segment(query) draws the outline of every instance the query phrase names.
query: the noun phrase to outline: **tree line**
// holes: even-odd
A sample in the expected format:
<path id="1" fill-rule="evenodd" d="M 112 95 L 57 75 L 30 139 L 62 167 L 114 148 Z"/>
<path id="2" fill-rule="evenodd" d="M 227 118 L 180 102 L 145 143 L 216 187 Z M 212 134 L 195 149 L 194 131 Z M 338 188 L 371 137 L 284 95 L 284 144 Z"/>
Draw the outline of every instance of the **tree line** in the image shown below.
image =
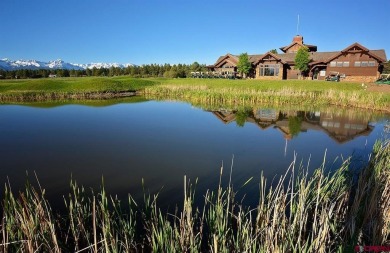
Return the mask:
<path id="1" fill-rule="evenodd" d="M 390 60 L 384 64 L 384 66 L 383 73 L 386 74 L 390 74 Z"/>
<path id="2" fill-rule="evenodd" d="M 46 78 L 53 74 L 57 77 L 71 77 L 94 76 L 108 76 L 108 77 L 125 75 L 137 78 L 155 77 L 178 78 L 183 78 L 190 77 L 192 72 L 202 72 L 207 71 L 206 65 L 195 62 L 191 64 L 177 64 L 172 65 L 168 64 L 151 64 L 138 66 L 134 65 L 123 68 L 118 67 L 102 68 L 95 68 L 82 70 L 52 69 L 35 69 L 37 70 L 26 69 L 12 70 L 8 71 L 0 69 L 0 78 L 5 79 L 9 79 L 42 78 Z"/>
<path id="3" fill-rule="evenodd" d="M 71 77 L 94 76 L 118 76 L 125 75 L 137 78 L 153 77 L 182 78 L 191 77 L 191 72 L 204 72 L 208 70 L 205 64 L 200 64 L 197 62 L 190 64 L 179 64 L 175 65 L 165 64 L 152 64 L 137 66 L 135 65 L 124 68 L 117 67 L 103 68 L 96 68 L 81 70 L 53 69 L 35 69 L 37 70 L 26 69 L 12 70 L 8 71 L 0 69 L 0 79 L 10 79 L 41 78 L 46 78 L 53 74 L 57 77 Z M 237 67 L 238 72 L 243 76 L 247 76 L 251 70 L 251 64 L 249 61 L 248 55 L 246 53 L 239 55 L 239 60 Z M 308 59 L 307 52 L 304 51 L 297 54 L 296 65 L 301 67 L 297 68 L 303 72 L 308 69 L 306 69 Z M 390 61 L 384 63 L 383 73 L 390 73 Z"/>

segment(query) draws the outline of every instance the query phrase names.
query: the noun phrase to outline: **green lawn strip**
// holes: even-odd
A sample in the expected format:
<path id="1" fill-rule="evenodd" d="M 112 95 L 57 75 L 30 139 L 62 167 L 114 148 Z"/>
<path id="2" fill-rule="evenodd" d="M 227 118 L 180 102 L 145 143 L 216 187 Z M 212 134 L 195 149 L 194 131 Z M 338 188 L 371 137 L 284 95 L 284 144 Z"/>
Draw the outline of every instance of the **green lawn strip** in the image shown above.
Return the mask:
<path id="1" fill-rule="evenodd" d="M 118 78 L 96 77 L 85 77 L 81 78 L 67 78 L 45 79 L 36 79 L 14 80 L 4 80 L 0 81 L 0 93 L 10 93 L 14 94 L 30 92 L 45 93 L 45 92 L 64 93 L 73 93 L 96 92 L 111 92 L 132 91 L 141 89 L 145 86 L 154 84 L 154 82 L 149 80 L 128 78 Z"/>

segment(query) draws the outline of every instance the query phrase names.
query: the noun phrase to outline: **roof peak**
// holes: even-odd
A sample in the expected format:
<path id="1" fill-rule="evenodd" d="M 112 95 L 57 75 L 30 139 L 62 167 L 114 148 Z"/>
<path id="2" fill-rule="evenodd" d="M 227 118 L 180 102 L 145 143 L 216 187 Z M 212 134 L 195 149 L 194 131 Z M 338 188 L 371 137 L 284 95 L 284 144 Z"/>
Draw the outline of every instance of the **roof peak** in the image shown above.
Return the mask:
<path id="1" fill-rule="evenodd" d="M 284 52 L 284 53 L 288 53 L 291 47 L 292 48 L 293 48 L 292 50 L 297 51 L 297 47 L 305 46 L 310 49 L 308 50 L 311 52 L 316 52 L 317 50 L 317 46 L 313 45 L 309 45 L 305 44 L 304 45 L 303 36 L 298 34 L 293 37 L 292 43 L 286 46 L 280 48 L 280 50 Z M 295 46 L 294 49 L 293 47 L 294 46 Z"/>
<path id="2" fill-rule="evenodd" d="M 303 44 L 303 36 L 299 35 L 297 35 L 293 37 L 293 43 L 296 42 L 302 44 Z"/>

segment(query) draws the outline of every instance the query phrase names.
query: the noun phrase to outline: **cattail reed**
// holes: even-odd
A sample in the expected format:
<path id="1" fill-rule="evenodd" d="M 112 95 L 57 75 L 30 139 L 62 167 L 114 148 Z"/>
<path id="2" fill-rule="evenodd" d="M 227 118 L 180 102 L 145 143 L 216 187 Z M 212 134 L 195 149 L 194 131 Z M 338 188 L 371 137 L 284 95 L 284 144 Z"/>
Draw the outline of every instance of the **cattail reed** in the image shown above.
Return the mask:
<path id="1" fill-rule="evenodd" d="M 390 241 L 390 146 L 389 139 L 375 144 L 369 163 L 354 177 L 349 170 L 350 160 L 346 159 L 337 170 L 330 172 L 325 168 L 325 158 L 323 165 L 311 173 L 294 159 L 284 175 L 280 175 L 279 179 L 270 181 L 261 174 L 259 181 L 258 201 L 256 206 L 249 207 L 242 204 L 231 181 L 224 187 L 221 179 L 215 190 L 208 190 L 204 195 L 203 205 L 196 206 L 194 202 L 197 180 L 194 185 L 184 176 L 183 206 L 172 213 L 162 211 L 158 205 L 158 194 L 151 195 L 144 189 L 144 201 L 138 203 L 129 195 L 128 200 L 124 202 L 115 197 L 107 196 L 103 182 L 99 192 L 87 191 L 72 180 L 70 184 L 70 194 L 63 199 L 67 210 L 63 213 L 56 213 L 45 198 L 45 191 L 40 185 L 37 189 L 27 182 L 24 191 L 14 194 L 9 183 L 5 185 L 2 203 L 2 219 L 0 225 L 0 252 L 178 252 L 352 252 L 355 245 L 388 245 Z M 227 169 L 222 165 L 220 178 Z M 230 171 L 230 179 L 234 168 L 232 160 Z M 245 184 L 254 179 L 250 178 Z"/>

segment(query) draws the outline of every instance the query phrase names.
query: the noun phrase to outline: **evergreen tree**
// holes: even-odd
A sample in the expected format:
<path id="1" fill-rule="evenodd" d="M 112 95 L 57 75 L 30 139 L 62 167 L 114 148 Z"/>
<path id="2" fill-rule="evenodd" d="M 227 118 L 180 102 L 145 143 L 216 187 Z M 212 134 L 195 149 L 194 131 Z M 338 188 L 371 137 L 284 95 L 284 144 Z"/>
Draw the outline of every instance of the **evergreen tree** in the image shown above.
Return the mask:
<path id="1" fill-rule="evenodd" d="M 166 63 L 162 65 L 156 64 L 150 64 L 139 66 L 129 66 L 125 68 L 116 67 L 104 68 L 98 68 L 94 67 L 93 69 L 77 70 L 73 69 L 69 70 L 65 69 L 35 69 L 37 70 L 23 69 L 6 71 L 4 70 L 1 72 L 2 78 L 42 78 L 47 77 L 51 74 L 55 74 L 59 77 L 66 77 L 73 76 L 71 77 L 90 76 L 112 76 L 129 75 L 133 77 L 158 77 L 181 78 L 191 77 L 191 71 L 207 71 L 206 65 L 199 64 L 197 61 L 189 65 L 185 64 L 170 65 Z"/>
<path id="2" fill-rule="evenodd" d="M 384 64 L 383 72 L 381 73 L 386 74 L 390 74 L 390 60 L 385 63 Z"/>
<path id="3" fill-rule="evenodd" d="M 92 76 L 98 76 L 99 74 L 99 70 L 95 67 L 93 67 L 92 70 Z"/>
<path id="4" fill-rule="evenodd" d="M 130 69 L 130 73 L 129 74 L 133 77 L 139 77 L 140 73 L 140 67 L 136 66 L 132 66 Z"/>
<path id="5" fill-rule="evenodd" d="M 111 66 L 109 69 L 108 76 L 112 77 L 113 76 L 115 75 L 115 67 Z"/>
<path id="6" fill-rule="evenodd" d="M 70 74 L 69 70 L 65 69 L 63 71 L 63 77 L 69 77 L 70 75 Z"/>
<path id="7" fill-rule="evenodd" d="M 197 62 L 195 62 L 191 64 L 190 69 L 192 71 L 196 72 L 201 71 L 201 67 L 199 63 Z"/>

